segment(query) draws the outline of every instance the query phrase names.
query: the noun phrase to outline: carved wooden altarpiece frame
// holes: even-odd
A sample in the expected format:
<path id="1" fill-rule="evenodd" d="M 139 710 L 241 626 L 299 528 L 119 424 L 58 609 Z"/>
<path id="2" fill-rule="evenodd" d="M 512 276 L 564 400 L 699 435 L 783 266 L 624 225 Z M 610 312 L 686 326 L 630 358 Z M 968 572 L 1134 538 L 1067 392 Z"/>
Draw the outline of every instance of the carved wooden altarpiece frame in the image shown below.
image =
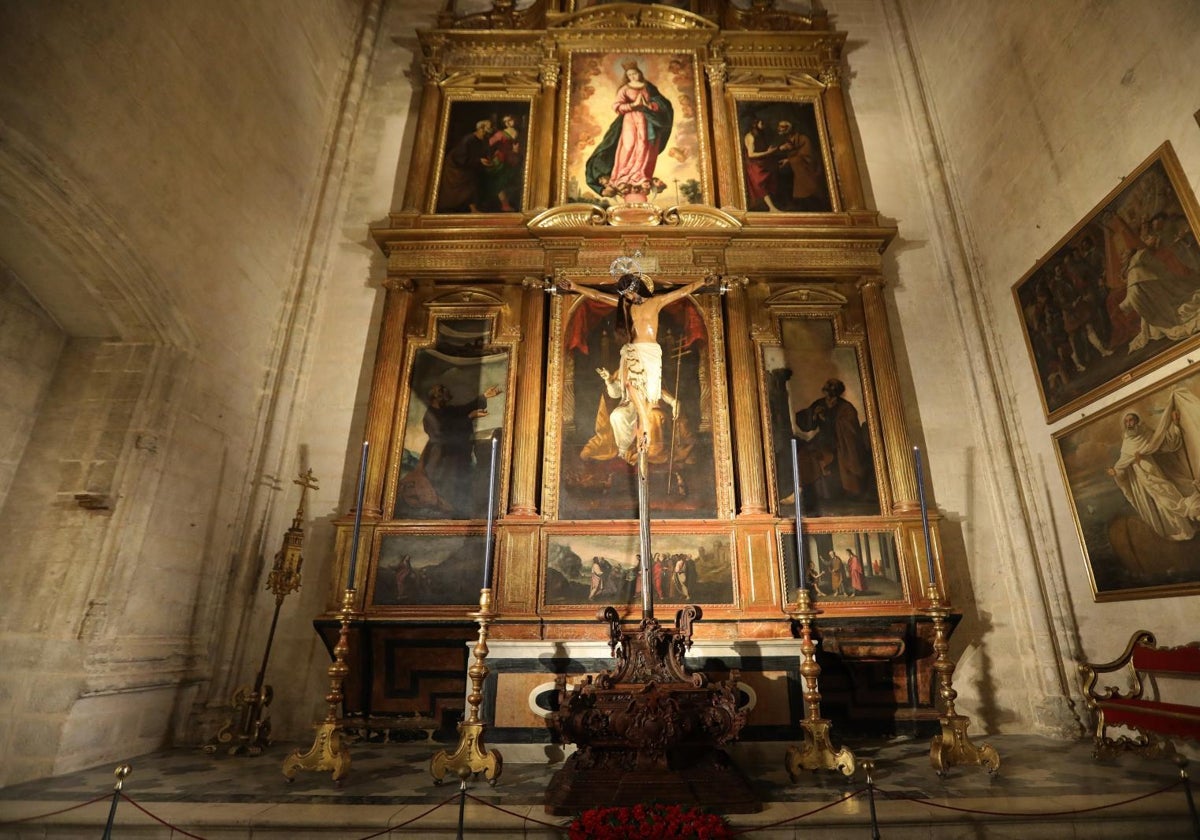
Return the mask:
<path id="1" fill-rule="evenodd" d="M 781 542 L 794 524 L 776 489 L 782 468 L 769 446 L 772 426 L 762 351 L 781 342 L 780 324 L 790 319 L 824 320 L 854 355 L 877 492 L 872 508 L 822 517 L 808 525 L 817 531 L 893 533 L 904 584 L 902 598 L 827 603 L 820 624 L 847 650 L 868 650 L 910 688 L 894 717 L 933 716 L 928 681 L 925 563 L 916 484 L 886 312 L 882 253 L 897 232 L 866 205 L 841 76 L 846 34 L 832 29 L 823 11 L 805 15 L 777 10 L 768 1 L 743 10 L 723 0 L 691 0 L 688 10 L 645 4 L 604 4 L 575 10 L 574 0 L 538 0 L 522 10 L 497 0 L 490 11 L 464 17 L 445 12 L 434 30 L 420 31 L 422 85 L 407 185 L 395 211 L 371 234 L 387 257 L 387 279 L 364 433 L 371 445 L 363 513 L 358 607 L 366 625 L 402 640 L 419 629 L 465 622 L 462 605 L 375 604 L 381 536 L 419 539 L 439 534 L 483 535 L 484 519 L 395 518 L 413 355 L 434 340 L 437 318 L 494 318 L 493 338 L 510 352 L 501 456 L 493 640 L 603 639 L 593 604 L 556 604 L 546 597 L 547 554 L 556 534 L 632 534 L 631 515 L 601 519 L 565 514 L 561 475 L 570 456 L 563 448 L 565 334 L 578 296 L 546 293 L 560 277 L 604 287 L 615 259 L 637 257 L 660 290 L 711 276 L 720 278 L 725 294 L 694 295 L 688 302 L 708 336 L 702 353 L 709 391 L 693 399 L 712 439 L 711 508 L 692 517 L 653 516 L 650 531 L 729 542 L 732 601 L 705 606 L 696 639 L 791 639 Z M 572 100 L 566 91 L 572 62 L 584 57 L 634 55 L 689 55 L 696 84 L 694 114 L 702 204 L 639 202 L 565 203 Z M 521 212 L 435 213 L 435 201 L 451 111 L 458 102 L 528 102 L 524 193 Z M 822 212 L 747 212 L 737 106 L 748 101 L 811 108 L 832 209 Z M 347 569 L 352 515 L 339 518 L 335 580 Z M 935 568 L 942 563 L 934 513 Z"/>

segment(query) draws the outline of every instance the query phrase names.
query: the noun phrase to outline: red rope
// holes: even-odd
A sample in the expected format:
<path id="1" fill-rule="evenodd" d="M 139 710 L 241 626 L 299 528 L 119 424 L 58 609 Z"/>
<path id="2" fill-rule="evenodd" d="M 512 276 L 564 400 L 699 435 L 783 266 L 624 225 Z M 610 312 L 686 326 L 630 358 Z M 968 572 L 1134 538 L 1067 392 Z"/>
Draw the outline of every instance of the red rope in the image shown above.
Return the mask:
<path id="1" fill-rule="evenodd" d="M 867 791 L 867 788 L 863 788 L 853 793 L 802 814 L 772 823 L 732 832 L 734 836 L 738 836 L 768 829 L 795 822 L 854 799 Z"/>
<path id="2" fill-rule="evenodd" d="M 422 813 L 406 821 L 358 839 L 361 840 L 373 840 L 378 837 L 389 834 L 393 831 L 399 829 L 416 822 L 448 804 L 458 797 L 457 793 Z"/>
<path id="3" fill-rule="evenodd" d="M 177 831 L 186 837 L 196 840 L 207 840 L 201 836 L 190 833 L 160 818 L 123 793 L 121 793 L 120 798 L 129 803 L 139 811 L 165 827 L 170 828 L 173 832 Z"/>
<path id="4" fill-rule="evenodd" d="M 1178 780 L 1157 790 L 1125 800 L 1086 808 L 1044 812 L 1020 812 L 1010 811 L 1004 812 L 958 807 L 897 793 L 893 794 L 879 788 L 875 789 L 889 799 L 898 799 L 910 801 L 929 806 L 964 813 L 1003 817 L 1045 817 L 1074 815 L 1103 810 L 1129 804 L 1167 792 L 1180 785 L 1183 780 Z"/>
<path id="5" fill-rule="evenodd" d="M 874 789 L 889 800 L 902 800 L 961 813 L 1000 817 L 1040 818 L 1083 814 L 1127 805 L 1165 793 L 1181 785 L 1182 778 L 1154 791 L 1116 802 L 1084 808 L 1057 811 L 1037 812 L 996 811 L 964 808 L 876 788 Z M 493 809 L 536 825 L 565 832 L 568 828 L 560 824 L 549 823 L 503 808 L 462 791 L 454 794 L 436 805 L 406 821 L 358 839 L 373 840 L 416 822 L 453 801 L 460 795 Z M 733 831 L 734 837 L 774 828 L 801 820 L 854 799 L 866 792 L 867 787 L 801 814 L 764 825 Z M 10 821 L 0 822 L 0 826 L 8 826 L 52 817 L 94 804 L 108 798 L 109 794 L 104 794 L 90 800 L 54 811 Z M 124 793 L 119 793 L 119 797 L 156 822 L 192 840 L 207 840 L 200 835 L 191 833 L 155 815 Z"/>
<path id="6" fill-rule="evenodd" d="M 463 793 L 467 798 L 473 801 L 514 817 L 516 817 L 539 826 L 566 831 L 568 830 L 568 826 L 538 820 L 527 815 L 517 813 L 491 803 L 469 794 Z"/>
<path id="7" fill-rule="evenodd" d="M 18 824 L 46 818 L 69 812 L 95 803 L 109 798 L 110 794 L 106 793 L 88 801 L 54 811 L 15 820 L 0 822 L 0 827 Z"/>

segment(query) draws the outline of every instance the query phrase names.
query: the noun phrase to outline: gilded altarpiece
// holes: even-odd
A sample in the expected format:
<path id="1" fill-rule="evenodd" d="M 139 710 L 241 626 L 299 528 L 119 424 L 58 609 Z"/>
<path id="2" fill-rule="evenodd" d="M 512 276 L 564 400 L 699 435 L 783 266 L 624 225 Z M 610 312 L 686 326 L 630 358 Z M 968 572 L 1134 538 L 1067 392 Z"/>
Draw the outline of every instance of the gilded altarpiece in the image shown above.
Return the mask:
<path id="1" fill-rule="evenodd" d="M 916 485 L 885 310 L 882 253 L 896 232 L 865 204 L 840 75 L 845 38 L 820 11 L 805 15 L 707 0 L 669 6 L 541 0 L 520 11 L 497 1 L 489 12 L 462 17 L 444 13 L 436 30 L 420 31 L 422 89 L 407 185 L 387 223 L 371 232 L 388 259 L 384 299 L 364 435 L 371 444 L 364 502 L 348 714 L 435 729 L 463 695 L 462 647 L 482 576 L 488 438 L 500 430 L 494 647 L 483 711 L 502 723 L 492 740 L 545 740 L 545 728 L 531 700 L 557 672 L 595 671 L 607 664 L 556 655 L 562 644 L 606 639 L 595 610 L 609 604 L 634 621 L 646 586 L 664 606 L 699 603 L 705 612 L 695 637 L 742 651 L 737 658 L 698 664 L 713 674 L 737 666 L 759 697 L 746 737 L 791 737 L 799 714 L 798 658 L 754 651 L 792 641 L 797 569 L 790 443 L 800 446 L 806 552 L 821 616 L 823 689 L 832 716 L 889 732 L 932 719 L 927 622 L 921 614 L 927 580 Z M 649 473 L 653 560 L 648 581 L 634 569 L 638 527 L 630 452 L 614 429 L 622 401 L 604 386 L 628 338 L 610 306 L 577 293 L 581 285 L 612 293 L 616 266 L 632 264 L 653 280 L 656 295 L 707 278 L 706 286 L 662 309 L 658 326 L 662 395 L 651 409 Z M 350 511 L 338 521 L 337 576 L 349 569 Z M 542 652 L 506 660 L 495 651 L 508 640 Z M 472 150 L 462 170 L 448 175 L 447 163 L 460 147 Z M 772 167 L 771 178 L 756 176 L 753 161 Z M 935 569 L 942 562 L 934 515 Z"/>

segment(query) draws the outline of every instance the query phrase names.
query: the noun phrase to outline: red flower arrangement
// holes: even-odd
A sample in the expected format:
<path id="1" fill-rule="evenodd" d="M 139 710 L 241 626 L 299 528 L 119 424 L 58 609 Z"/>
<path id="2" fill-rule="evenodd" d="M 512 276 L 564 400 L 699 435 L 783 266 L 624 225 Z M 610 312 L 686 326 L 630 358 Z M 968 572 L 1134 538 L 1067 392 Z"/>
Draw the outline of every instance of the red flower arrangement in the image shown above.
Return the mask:
<path id="1" fill-rule="evenodd" d="M 569 825 L 569 840 L 728 840 L 733 837 L 729 824 L 721 815 L 705 813 L 697 807 L 685 808 L 679 805 L 640 804 L 630 807 L 610 807 L 594 808 L 584 812 Z"/>

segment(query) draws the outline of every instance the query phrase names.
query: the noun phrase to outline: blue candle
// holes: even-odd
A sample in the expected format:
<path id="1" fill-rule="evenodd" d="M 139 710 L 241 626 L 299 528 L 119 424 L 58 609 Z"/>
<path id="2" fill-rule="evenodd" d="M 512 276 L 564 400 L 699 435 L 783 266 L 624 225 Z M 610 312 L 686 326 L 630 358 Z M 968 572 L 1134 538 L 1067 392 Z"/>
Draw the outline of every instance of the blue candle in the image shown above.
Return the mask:
<path id="1" fill-rule="evenodd" d="M 794 485 L 795 520 L 795 532 L 797 548 L 797 556 L 799 589 L 802 591 L 807 589 L 807 578 L 802 527 L 802 492 L 799 474 L 798 455 L 798 443 L 794 436 L 791 440 L 791 450 Z"/>
<path id="2" fill-rule="evenodd" d="M 355 590 L 355 576 L 361 524 L 367 466 L 369 443 L 365 440 L 362 445 L 362 453 L 355 509 L 355 517 L 352 538 L 347 589 Z"/>
<path id="3" fill-rule="evenodd" d="M 922 456 L 920 448 L 914 445 L 913 449 L 923 530 L 929 582 L 932 585 L 936 583 L 935 569 L 927 505 L 924 487 Z"/>
<path id="4" fill-rule="evenodd" d="M 487 522 L 483 579 L 483 589 L 491 589 L 494 570 L 494 539 L 495 505 L 498 471 L 498 453 L 501 434 L 499 429 L 495 429 L 491 438 L 491 459 L 489 479 Z"/>

